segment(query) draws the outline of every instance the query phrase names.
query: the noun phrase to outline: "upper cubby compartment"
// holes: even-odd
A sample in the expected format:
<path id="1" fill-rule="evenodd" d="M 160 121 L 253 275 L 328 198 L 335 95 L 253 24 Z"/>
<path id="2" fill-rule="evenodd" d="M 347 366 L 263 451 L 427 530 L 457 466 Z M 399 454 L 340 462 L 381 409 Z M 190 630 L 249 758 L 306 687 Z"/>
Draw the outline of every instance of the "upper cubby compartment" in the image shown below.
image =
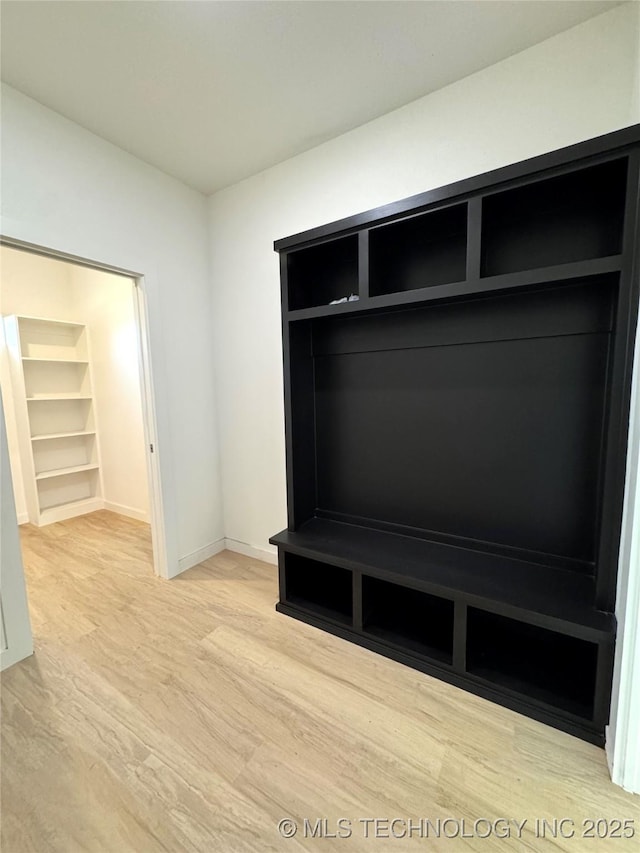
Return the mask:
<path id="1" fill-rule="evenodd" d="M 482 220 L 482 276 L 491 276 L 616 255 L 622 251 L 622 232 L 626 186 L 627 158 L 621 158 L 487 196 L 483 199 Z"/>
<path id="2" fill-rule="evenodd" d="M 19 317 L 21 351 L 23 359 L 62 361 L 82 361 L 87 359 L 87 347 L 85 326 L 79 324 L 62 322 L 30 317 Z"/>
<path id="3" fill-rule="evenodd" d="M 359 294 L 358 261 L 358 235 L 354 234 L 288 253 L 287 259 L 287 274 L 289 311 L 330 304 L 332 301 Z"/>
<path id="4" fill-rule="evenodd" d="M 461 281 L 466 278 L 467 204 L 461 204 L 432 211 L 374 228 L 369 233 L 370 282 L 369 287 L 371 296 L 411 290 Z"/>

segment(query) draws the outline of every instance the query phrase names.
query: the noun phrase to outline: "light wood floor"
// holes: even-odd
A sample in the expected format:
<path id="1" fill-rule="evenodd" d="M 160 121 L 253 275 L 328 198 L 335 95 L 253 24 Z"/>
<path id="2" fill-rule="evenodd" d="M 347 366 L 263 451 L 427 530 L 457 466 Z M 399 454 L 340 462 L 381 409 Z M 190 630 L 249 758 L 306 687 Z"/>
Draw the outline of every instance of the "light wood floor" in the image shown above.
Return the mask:
<path id="1" fill-rule="evenodd" d="M 37 529 L 26 526 L 22 533 L 36 654 L 2 675 L 2 759 L 3 853 L 99 851 L 114 853 L 277 851 L 517 851 L 638 851 L 640 800 L 610 784 L 603 751 L 274 612 L 276 568 L 226 551 L 170 582 L 153 578 L 147 525 L 105 512 Z M 583 840 L 583 820 L 635 820 L 635 839 Z M 519 838 L 485 838 L 488 825 L 474 819 L 527 821 Z M 326 831 L 334 832 L 339 818 L 347 838 L 305 837 L 304 819 L 327 818 Z M 536 838 L 535 819 L 562 820 L 565 835 L 574 827 L 574 838 Z M 276 824 L 287 816 L 300 824 L 295 839 L 280 838 Z M 425 839 L 427 818 L 440 823 L 442 837 Z M 368 819 L 413 821 L 410 838 L 408 823 L 364 823 Z"/>

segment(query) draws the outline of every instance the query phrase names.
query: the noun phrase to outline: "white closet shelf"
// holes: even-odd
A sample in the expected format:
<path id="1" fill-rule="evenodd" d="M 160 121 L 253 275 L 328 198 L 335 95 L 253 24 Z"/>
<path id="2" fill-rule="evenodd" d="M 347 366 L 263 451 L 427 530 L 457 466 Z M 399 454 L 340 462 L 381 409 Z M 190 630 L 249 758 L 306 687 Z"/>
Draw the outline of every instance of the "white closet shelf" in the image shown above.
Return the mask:
<path id="1" fill-rule="evenodd" d="M 36 441 L 67 438 L 71 437 L 96 435 L 95 430 L 86 430 L 84 431 L 78 431 L 54 433 L 31 436 L 31 441 Z"/>
<path id="2" fill-rule="evenodd" d="M 64 394 L 31 396 L 26 398 L 27 402 L 40 401 L 76 400 L 90 400 L 92 399 L 91 395 L 85 395 L 69 393 Z"/>
<path id="3" fill-rule="evenodd" d="M 83 465 L 51 470 L 37 474 L 35 479 L 38 481 L 55 477 L 88 471 L 97 470 L 99 466 L 96 464 L 91 463 Z"/>
<path id="4" fill-rule="evenodd" d="M 88 360 L 84 359 L 68 358 L 56 358 L 34 357 L 29 357 L 25 356 L 21 358 L 23 362 L 31 362 L 54 363 L 88 364 Z"/>
<path id="5" fill-rule="evenodd" d="M 98 498 L 90 497 L 72 501 L 62 500 L 47 507 L 41 510 L 41 523 L 46 524 L 62 520 L 88 512 L 103 508 L 103 502 Z"/>

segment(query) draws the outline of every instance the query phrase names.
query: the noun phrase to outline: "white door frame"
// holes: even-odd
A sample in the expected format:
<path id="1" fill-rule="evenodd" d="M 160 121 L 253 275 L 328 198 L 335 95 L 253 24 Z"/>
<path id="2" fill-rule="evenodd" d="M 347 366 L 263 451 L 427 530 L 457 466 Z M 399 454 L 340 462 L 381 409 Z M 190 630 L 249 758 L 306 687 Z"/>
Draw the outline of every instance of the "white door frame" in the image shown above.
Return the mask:
<path id="1" fill-rule="evenodd" d="M 157 431 L 154 390 L 152 379 L 147 301 L 143 275 L 132 276 L 134 283 L 134 311 L 138 345 L 140 388 L 142 402 L 143 426 L 146 445 L 145 454 L 147 465 L 147 471 L 150 524 L 151 528 L 155 574 L 165 579 L 170 578 L 167 554 L 160 470 L 157 442 Z"/>
<path id="2" fill-rule="evenodd" d="M 144 432 L 145 437 L 149 502 L 149 511 L 153 550 L 153 566 L 155 575 L 167 579 L 171 577 L 168 564 L 157 433 L 154 389 L 150 351 L 148 310 L 144 275 L 139 272 L 118 268 L 113 265 L 76 256 L 53 249 L 32 244 L 0 234 L 0 245 L 76 265 L 125 277 L 133 281 L 133 304 L 138 346 L 138 356 Z"/>
<path id="3" fill-rule="evenodd" d="M 1 584 L 0 597 L 0 669 L 4 669 L 33 654 L 33 640 L 29 615 L 13 490 L 1 392 L 0 394 L 0 580 Z"/>
<path id="4" fill-rule="evenodd" d="M 630 409 L 624 506 L 619 559 L 616 610 L 618 624 L 610 721 L 606 734 L 606 748 L 612 781 L 631 792 L 640 794 L 640 323 L 637 329 Z"/>

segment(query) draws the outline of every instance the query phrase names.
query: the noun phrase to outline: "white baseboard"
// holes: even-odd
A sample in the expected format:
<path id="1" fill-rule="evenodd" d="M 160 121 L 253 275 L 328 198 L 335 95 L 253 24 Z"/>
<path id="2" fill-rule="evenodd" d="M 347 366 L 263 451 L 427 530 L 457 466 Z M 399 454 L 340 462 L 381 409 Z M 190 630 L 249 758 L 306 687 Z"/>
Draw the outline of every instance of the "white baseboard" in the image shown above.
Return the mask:
<path id="1" fill-rule="evenodd" d="M 104 509 L 122 515 L 144 522 L 149 523 L 149 516 L 148 512 L 124 505 L 104 500 Z"/>
<path id="2" fill-rule="evenodd" d="M 610 725 L 605 725 L 605 755 L 610 775 L 613 779 L 614 753 L 612 733 Z"/>
<path id="3" fill-rule="evenodd" d="M 25 512 L 17 515 L 17 521 L 18 525 L 21 525 L 29 522 L 29 517 L 27 512 Z"/>
<path id="4" fill-rule="evenodd" d="M 100 510 L 104 508 L 104 502 L 102 498 L 90 498 L 88 499 L 47 509 L 41 511 L 40 516 L 40 520 L 38 526 L 42 527 L 52 523 L 62 521 L 82 515 L 91 513 Z"/>
<path id="5" fill-rule="evenodd" d="M 269 563 L 276 566 L 278 562 L 276 549 L 270 550 L 263 549 L 229 538 L 224 539 L 226 549 L 243 555 Z"/>
<path id="6" fill-rule="evenodd" d="M 207 545 L 179 559 L 178 564 L 178 574 L 200 563 L 224 550 L 226 546 L 224 537 Z"/>
<path id="7" fill-rule="evenodd" d="M 209 544 L 179 559 L 177 575 L 197 565 L 225 550 L 241 554 L 277 566 L 277 552 L 258 548 L 236 540 L 227 538 L 223 538 Z"/>

